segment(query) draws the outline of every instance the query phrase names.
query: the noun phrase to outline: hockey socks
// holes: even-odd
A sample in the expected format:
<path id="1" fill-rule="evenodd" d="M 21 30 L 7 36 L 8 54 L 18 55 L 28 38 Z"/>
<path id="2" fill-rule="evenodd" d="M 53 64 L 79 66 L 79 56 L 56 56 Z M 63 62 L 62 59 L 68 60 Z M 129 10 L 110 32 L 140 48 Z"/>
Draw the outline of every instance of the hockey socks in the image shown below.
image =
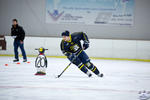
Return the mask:
<path id="1" fill-rule="evenodd" d="M 84 64 L 79 64 L 78 67 L 79 69 L 90 77 L 93 75 L 87 70 L 87 69 Z"/>
<path id="2" fill-rule="evenodd" d="M 103 77 L 103 74 L 100 74 L 100 73 L 96 66 L 95 66 L 90 62 L 89 62 L 85 64 L 87 67 L 89 69 L 98 76 L 101 77 Z"/>

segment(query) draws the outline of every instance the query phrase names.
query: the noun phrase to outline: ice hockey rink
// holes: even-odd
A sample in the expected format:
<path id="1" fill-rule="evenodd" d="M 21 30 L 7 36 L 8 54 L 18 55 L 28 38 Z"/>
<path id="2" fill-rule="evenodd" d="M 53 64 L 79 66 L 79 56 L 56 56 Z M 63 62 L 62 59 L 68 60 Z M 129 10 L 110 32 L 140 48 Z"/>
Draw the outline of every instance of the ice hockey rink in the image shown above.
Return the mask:
<path id="1" fill-rule="evenodd" d="M 1 55 L 0 60 L 0 100 L 113 100 L 139 100 L 139 96 L 138 92 L 145 90 L 150 90 L 150 63 L 148 62 L 127 61 L 111 60 L 96 60 L 92 59 L 91 61 L 97 66 L 100 71 L 104 73 L 104 77 L 100 78 L 93 74 L 92 78 L 87 77 L 86 75 L 79 70 L 76 66 L 72 65 L 68 68 L 60 78 L 56 78 L 57 75 L 61 73 L 66 66 L 70 63 L 66 58 L 48 58 L 48 67 L 46 71 L 48 75 L 42 76 L 35 76 L 36 70 L 34 66 L 35 61 L 35 57 L 29 57 L 28 60 L 31 63 L 23 63 L 20 58 L 20 64 L 12 63 L 13 57 L 2 57 Z M 9 66 L 5 66 L 6 63 Z"/>
<path id="2" fill-rule="evenodd" d="M 150 100 L 150 0 L 0 0 L 0 100 Z M 73 62 L 76 57 L 79 57 L 82 62 L 87 61 L 89 56 L 91 58 L 91 62 L 98 68 L 100 72 L 104 74 L 104 77 L 99 77 L 90 71 L 93 77 L 89 77 L 85 74 L 76 66 L 72 64 L 67 69 L 60 78 L 56 77 L 71 63 L 65 56 L 66 54 Z M 48 66 L 46 70 L 46 75 L 34 75 L 38 72 L 35 66 L 35 60 L 38 55 L 40 55 L 39 62 L 46 56 L 48 61 Z M 19 57 L 19 64 L 13 62 L 13 60 L 17 60 L 17 55 L 24 55 Z M 26 61 L 26 55 L 29 62 L 23 62 L 23 56 L 25 61 Z M 81 51 L 84 50 L 88 56 L 88 57 Z M 96 67 L 91 69 L 96 72 Z M 79 65 L 82 70 L 83 66 L 79 64 Z"/>

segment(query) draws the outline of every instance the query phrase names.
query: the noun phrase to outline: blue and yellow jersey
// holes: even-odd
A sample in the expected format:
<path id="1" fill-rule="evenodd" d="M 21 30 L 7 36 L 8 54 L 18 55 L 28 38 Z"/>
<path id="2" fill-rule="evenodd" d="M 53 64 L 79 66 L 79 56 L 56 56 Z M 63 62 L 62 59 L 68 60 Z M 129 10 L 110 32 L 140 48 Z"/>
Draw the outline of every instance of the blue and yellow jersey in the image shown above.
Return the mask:
<path id="1" fill-rule="evenodd" d="M 79 53 L 84 49 L 82 49 L 81 40 L 83 40 L 85 42 L 89 42 L 88 38 L 86 34 L 82 32 L 74 32 L 76 33 L 72 33 L 70 36 L 70 41 L 67 41 L 67 42 L 63 40 L 61 42 L 61 50 L 63 53 L 64 54 L 67 56 L 68 56 L 72 53 L 78 54 Z"/>

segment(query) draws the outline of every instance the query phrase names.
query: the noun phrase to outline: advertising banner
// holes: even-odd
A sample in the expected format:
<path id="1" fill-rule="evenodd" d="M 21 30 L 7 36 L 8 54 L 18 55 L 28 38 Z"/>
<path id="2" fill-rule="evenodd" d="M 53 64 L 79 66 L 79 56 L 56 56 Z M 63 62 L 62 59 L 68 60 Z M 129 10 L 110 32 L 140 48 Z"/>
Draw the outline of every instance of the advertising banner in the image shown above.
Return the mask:
<path id="1" fill-rule="evenodd" d="M 69 23 L 73 24 L 78 24 L 95 25 L 103 24 L 110 25 L 133 25 L 134 0 L 46 0 L 46 23 L 69 24 Z"/>

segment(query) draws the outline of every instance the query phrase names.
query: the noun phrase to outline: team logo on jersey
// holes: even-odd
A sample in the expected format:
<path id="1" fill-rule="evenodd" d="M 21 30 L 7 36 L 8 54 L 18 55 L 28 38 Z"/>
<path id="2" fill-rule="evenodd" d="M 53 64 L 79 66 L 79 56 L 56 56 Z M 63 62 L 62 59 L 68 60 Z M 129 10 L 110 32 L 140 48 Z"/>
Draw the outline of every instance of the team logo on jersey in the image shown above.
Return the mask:
<path id="1" fill-rule="evenodd" d="M 76 43 L 75 45 L 71 46 L 70 47 L 71 50 L 75 52 L 80 48 Z"/>

